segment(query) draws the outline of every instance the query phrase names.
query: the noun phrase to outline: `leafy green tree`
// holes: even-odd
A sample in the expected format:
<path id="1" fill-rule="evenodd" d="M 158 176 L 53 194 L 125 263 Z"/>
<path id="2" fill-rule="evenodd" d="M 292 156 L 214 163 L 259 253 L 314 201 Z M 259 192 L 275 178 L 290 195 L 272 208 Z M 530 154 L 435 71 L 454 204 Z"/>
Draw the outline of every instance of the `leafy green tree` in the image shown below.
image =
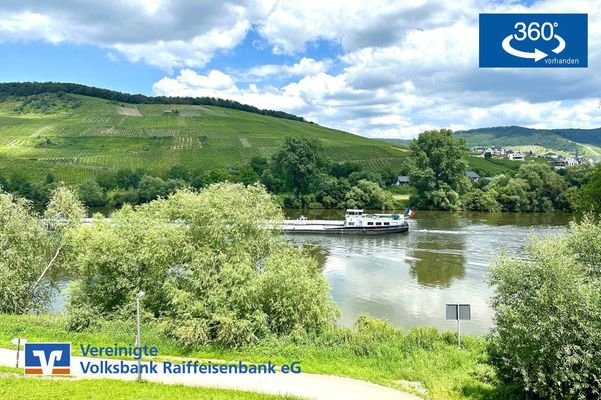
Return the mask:
<path id="1" fill-rule="evenodd" d="M 141 202 L 147 202 L 153 200 L 157 198 L 165 195 L 165 181 L 158 177 L 154 177 L 147 175 L 142 177 L 139 183 L 138 188 L 139 197 Z"/>
<path id="2" fill-rule="evenodd" d="M 350 190 L 350 184 L 345 180 L 336 179 L 335 177 L 325 175 L 320 177 L 319 182 L 316 188 L 316 200 L 322 204 L 326 208 L 330 208 L 343 207 L 346 193 Z"/>
<path id="3" fill-rule="evenodd" d="M 367 180 L 373 182 L 377 184 L 381 187 L 384 187 L 385 185 L 380 175 L 374 172 L 362 170 L 362 171 L 353 172 L 348 176 L 348 180 L 351 185 L 357 185 L 359 181 L 363 180 Z"/>
<path id="4" fill-rule="evenodd" d="M 528 182 L 523 179 L 516 178 L 512 178 L 506 175 L 501 174 L 494 177 L 487 187 L 487 190 L 493 190 L 497 193 L 496 198 L 503 211 L 526 211 L 530 209 L 530 202 L 528 193 L 529 189 Z"/>
<path id="5" fill-rule="evenodd" d="M 451 130 L 444 129 L 423 132 L 411 142 L 410 169 L 410 178 L 417 191 L 411 197 L 411 203 L 420 208 L 454 209 L 458 207 L 459 195 L 465 192 L 469 185 L 465 175 L 466 163 L 462 158 L 466 150 L 466 146 L 463 139 L 453 137 Z"/>
<path id="6" fill-rule="evenodd" d="M 116 172 L 115 177 L 115 186 L 124 189 L 137 188 L 140 181 L 144 175 L 144 173 L 140 171 L 134 171 L 130 169 L 121 169 Z"/>
<path id="7" fill-rule="evenodd" d="M 182 180 L 186 182 L 190 182 L 192 174 L 191 173 L 187 168 L 181 165 L 173 165 L 169 170 L 167 174 L 167 178 L 169 179 Z"/>
<path id="8" fill-rule="evenodd" d="M 70 225 L 78 225 L 81 219 L 86 216 L 86 210 L 79 198 L 76 192 L 61 183 L 52 193 L 44 214 L 45 218 L 50 221 L 58 221 L 62 224 L 66 223 Z"/>
<path id="9" fill-rule="evenodd" d="M 64 227 L 77 226 L 84 210 L 72 191 L 60 185 L 54 192 L 45 214 L 47 220 L 38 218 L 31 207 L 31 203 L 0 191 L 0 262 L 0 312 L 20 314 L 43 308 L 48 305 L 53 284 L 51 280 L 45 279 L 47 271 L 54 265 L 61 261 L 61 250 L 64 244 L 63 239 Z"/>
<path id="10" fill-rule="evenodd" d="M 576 206 L 579 211 L 587 212 L 591 212 L 596 215 L 601 215 L 601 166 L 597 166 L 589 182 L 583 185 L 579 191 L 576 201 Z"/>
<path id="11" fill-rule="evenodd" d="M 173 195 L 135 208 L 126 207 L 112 214 L 110 222 L 98 217 L 93 226 L 82 226 L 69 232 L 71 248 L 75 250 L 72 261 L 80 279 L 71 299 L 70 313 L 71 329 L 85 328 L 96 315 L 112 318 L 130 317 L 135 303 L 134 294 L 140 290 L 147 292 L 142 301 L 150 317 L 163 318 L 166 332 L 185 346 L 197 346 L 212 342 L 232 346 L 252 343 L 270 334 L 288 334 L 293 331 L 318 332 L 332 324 L 337 312 L 330 297 L 328 287 L 314 259 L 282 238 L 277 231 L 264 228 L 278 225 L 283 217 L 280 209 L 262 186 L 222 183 L 209 186 L 200 192 L 180 191 Z"/>
<path id="12" fill-rule="evenodd" d="M 542 399 L 592 399 L 601 398 L 601 309 L 601 225 L 595 223 L 589 218 L 585 218 L 580 224 L 572 223 L 569 231 L 565 237 L 534 240 L 527 248 L 528 257 L 524 259 L 504 257 L 491 268 L 490 281 L 495 291 L 492 301 L 496 324 L 491 336 L 489 352 L 491 362 L 497 370 L 499 378 L 510 385 L 516 385 L 527 394 Z"/>
<path id="13" fill-rule="evenodd" d="M 299 197 L 304 194 L 309 193 L 313 177 L 325 169 L 328 163 L 322 149 L 321 145 L 314 139 L 294 137 L 286 137 L 282 146 L 272 157 L 272 161 L 275 171 L 283 176 L 287 185 L 287 189 L 291 190 Z"/>
<path id="14" fill-rule="evenodd" d="M 478 211 L 497 212 L 501 211 L 501 206 L 497 200 L 498 193 L 494 189 L 484 190 L 477 188 L 466 194 L 463 201 L 466 209 L 474 211 Z"/>
<path id="15" fill-rule="evenodd" d="M 564 179 L 553 170 L 549 165 L 537 163 L 521 165 L 516 177 L 525 180 L 528 184 L 527 196 L 529 200 L 529 211 L 547 211 L 566 208 L 567 204 L 565 204 L 564 199 L 561 195 L 566 189 L 567 185 Z"/>
<path id="16" fill-rule="evenodd" d="M 228 181 L 232 181 L 232 177 L 229 172 L 225 169 L 221 168 L 217 168 L 210 171 L 205 177 L 204 181 L 206 185 Z"/>
<path id="17" fill-rule="evenodd" d="M 4 256 L 0 257 L 0 312 L 19 314 L 26 313 L 32 308 L 41 307 L 48 300 L 50 292 L 48 285 L 40 285 L 34 296 L 34 285 L 51 258 L 52 242 L 42 221 L 36 218 L 30 205 L 27 201 L 13 197 L 11 194 L 0 192 L 0 253 Z"/>
<path id="18" fill-rule="evenodd" d="M 94 180 L 90 179 L 85 181 L 81 184 L 79 186 L 78 190 L 81 201 L 88 206 L 93 207 L 97 207 L 106 205 L 106 197 L 104 192 L 101 186 Z"/>
<path id="19" fill-rule="evenodd" d="M 380 187 L 377 183 L 366 180 L 360 180 L 357 184 L 348 191 L 345 196 L 345 203 L 347 208 L 386 209 L 393 208 L 393 200 L 391 194 Z"/>
<path id="20" fill-rule="evenodd" d="M 114 189 L 107 192 L 107 197 L 108 205 L 112 207 L 117 208 L 123 206 L 124 204 L 128 204 L 132 205 L 139 204 L 140 200 L 138 190 L 133 188 L 123 189 Z"/>
<path id="21" fill-rule="evenodd" d="M 246 185 L 250 185 L 255 183 L 259 181 L 259 177 L 251 167 L 251 166 L 247 164 L 245 165 L 235 164 L 229 168 L 229 173 L 233 182 L 242 183 Z"/>
<path id="22" fill-rule="evenodd" d="M 258 156 L 254 156 L 251 160 L 249 164 L 250 166 L 257 175 L 257 176 L 261 176 L 264 170 L 268 168 L 268 162 L 267 158 Z"/>
<path id="23" fill-rule="evenodd" d="M 361 171 L 362 170 L 361 166 L 355 163 L 349 162 L 344 162 L 342 163 L 333 163 L 330 172 L 331 175 L 337 178 L 345 178 L 349 177 L 352 173 Z"/>

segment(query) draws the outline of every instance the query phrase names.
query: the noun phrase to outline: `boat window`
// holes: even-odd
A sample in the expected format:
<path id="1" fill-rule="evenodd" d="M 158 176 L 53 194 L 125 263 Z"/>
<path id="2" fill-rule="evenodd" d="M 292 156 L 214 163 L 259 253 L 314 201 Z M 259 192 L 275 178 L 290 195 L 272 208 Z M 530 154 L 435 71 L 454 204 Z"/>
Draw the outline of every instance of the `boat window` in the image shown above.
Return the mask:
<path id="1" fill-rule="evenodd" d="M 373 222 L 368 222 L 367 225 L 369 226 L 373 226 Z"/>
<path id="2" fill-rule="evenodd" d="M 390 223 L 388 222 L 384 222 L 384 225 L 390 225 Z"/>
<path id="3" fill-rule="evenodd" d="M 351 226 L 355 225 L 355 223 L 353 222 L 349 222 L 348 225 Z"/>
<path id="4" fill-rule="evenodd" d="M 380 222 L 376 222 L 376 226 L 379 226 L 383 223 Z"/>

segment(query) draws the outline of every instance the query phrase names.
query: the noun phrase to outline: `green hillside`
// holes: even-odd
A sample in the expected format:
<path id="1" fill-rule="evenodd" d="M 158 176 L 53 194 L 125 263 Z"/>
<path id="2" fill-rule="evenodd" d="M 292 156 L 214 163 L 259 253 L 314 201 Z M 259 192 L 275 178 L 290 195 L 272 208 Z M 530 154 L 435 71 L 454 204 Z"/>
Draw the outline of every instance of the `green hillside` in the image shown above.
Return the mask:
<path id="1" fill-rule="evenodd" d="M 5 96 L 0 99 L 0 172 L 6 175 L 18 174 L 26 178 L 42 180 L 49 173 L 68 183 L 79 183 L 104 171 L 123 168 L 142 169 L 155 174 L 163 173 L 176 164 L 193 169 L 207 170 L 227 167 L 250 160 L 254 156 L 270 156 L 287 136 L 299 136 L 315 138 L 323 145 L 326 154 L 335 162 L 350 161 L 360 164 L 370 170 L 398 169 L 406 152 L 390 144 L 305 122 L 269 116 L 223 107 L 185 104 L 134 104 L 94 97 L 59 92 L 38 94 L 27 96 Z"/>
<path id="2" fill-rule="evenodd" d="M 517 148 L 524 151 L 528 147 L 535 147 L 542 150 L 568 153 L 572 154 L 577 151 L 582 154 L 597 158 L 601 157 L 601 128 L 593 129 L 534 129 L 514 126 L 482 128 L 455 132 L 457 136 L 464 138 L 469 146 L 500 146 Z"/>

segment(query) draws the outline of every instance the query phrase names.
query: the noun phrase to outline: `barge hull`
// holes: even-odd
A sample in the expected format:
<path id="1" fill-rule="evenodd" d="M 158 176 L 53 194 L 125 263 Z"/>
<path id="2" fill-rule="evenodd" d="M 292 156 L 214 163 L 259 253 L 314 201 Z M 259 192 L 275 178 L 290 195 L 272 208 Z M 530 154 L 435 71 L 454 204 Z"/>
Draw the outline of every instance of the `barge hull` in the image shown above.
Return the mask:
<path id="1" fill-rule="evenodd" d="M 396 226 L 370 227 L 369 228 L 363 227 L 346 227 L 342 226 L 338 227 L 334 226 L 332 227 L 326 226 L 324 227 L 295 225 L 297 226 L 287 226 L 283 228 L 283 232 L 297 234 L 336 234 L 343 235 L 347 234 L 360 235 L 377 235 L 386 234 L 403 233 L 408 231 L 408 224 Z"/>

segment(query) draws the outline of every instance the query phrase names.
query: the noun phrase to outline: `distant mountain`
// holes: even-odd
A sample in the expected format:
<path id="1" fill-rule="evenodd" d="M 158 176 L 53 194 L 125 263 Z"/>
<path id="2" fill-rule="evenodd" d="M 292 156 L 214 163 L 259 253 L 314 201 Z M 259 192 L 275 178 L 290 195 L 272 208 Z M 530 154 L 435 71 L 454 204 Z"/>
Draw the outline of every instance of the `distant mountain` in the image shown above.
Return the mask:
<path id="1" fill-rule="evenodd" d="M 536 146 L 547 149 L 568 152 L 583 152 L 592 155 L 600 156 L 601 138 L 601 128 L 591 129 L 535 129 L 516 126 L 500 126 L 496 127 L 481 128 L 455 132 L 456 136 L 461 137 L 465 139 L 469 147 L 478 146 Z"/>

